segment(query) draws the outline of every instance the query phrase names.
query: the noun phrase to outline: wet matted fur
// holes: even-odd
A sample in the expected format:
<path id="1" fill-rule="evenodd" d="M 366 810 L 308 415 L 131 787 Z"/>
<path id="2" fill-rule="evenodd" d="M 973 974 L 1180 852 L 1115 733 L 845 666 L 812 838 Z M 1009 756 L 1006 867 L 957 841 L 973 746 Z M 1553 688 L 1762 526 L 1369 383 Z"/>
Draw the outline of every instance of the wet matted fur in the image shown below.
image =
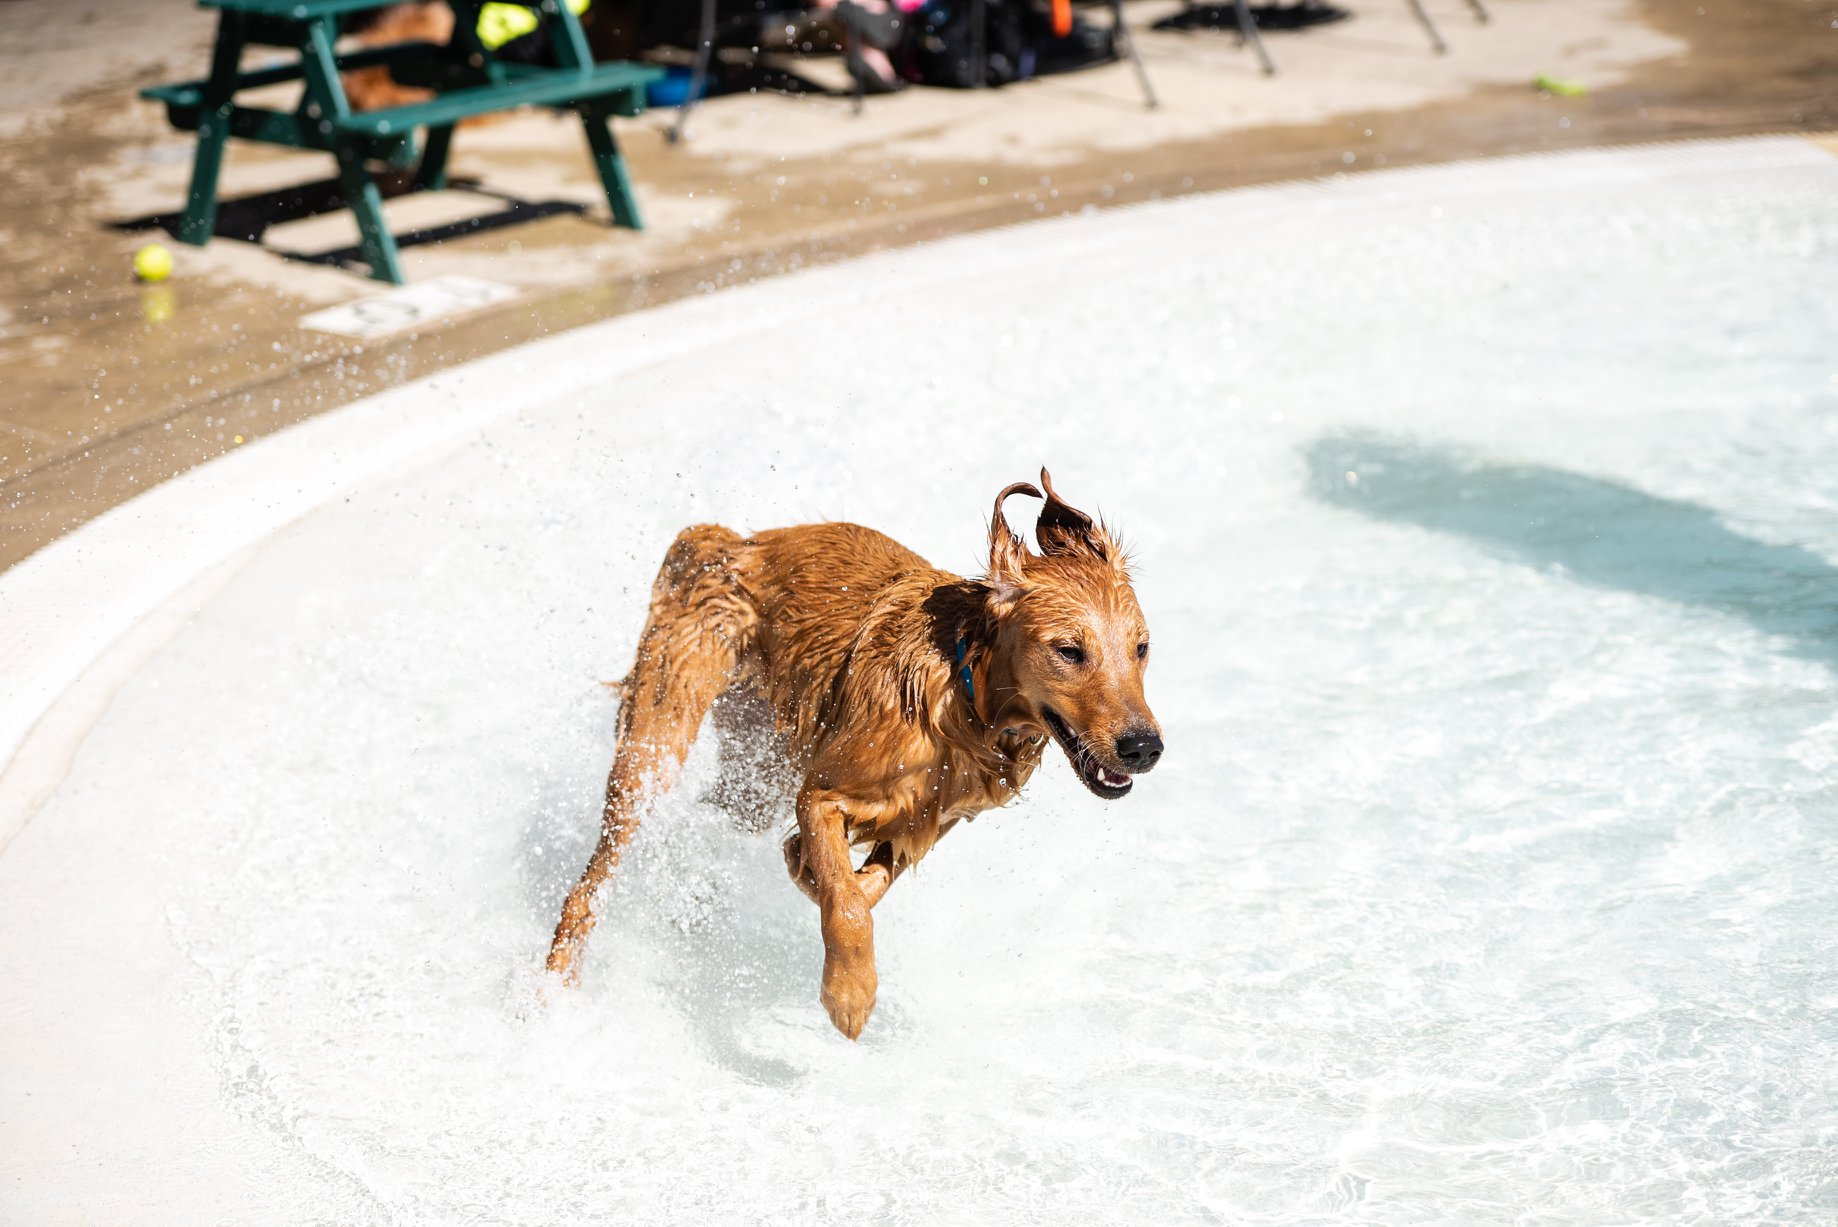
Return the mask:
<path id="1" fill-rule="evenodd" d="M 958 822 L 1013 800 L 1040 763 L 1048 737 L 1059 743 L 1085 787 L 1104 799 L 1122 798 L 1162 754 L 1160 731 L 1143 694 L 1150 639 L 1122 548 L 1111 530 L 1060 499 L 1043 468 L 1040 491 L 1026 482 L 1009 485 L 995 498 L 986 575 L 971 580 L 938 569 L 886 536 L 854 524 L 828 523 L 773 530 L 746 537 L 712 524 L 685 529 L 671 545 L 657 579 L 632 670 L 626 679 L 598 846 L 565 902 L 547 968 L 573 983 L 582 944 L 594 925 L 593 898 L 635 831 L 644 799 L 670 787 L 711 705 L 726 696 L 766 711 L 798 777 L 797 829 L 783 845 L 791 879 L 820 909 L 825 958 L 820 998 L 838 1030 L 855 1039 L 871 1014 L 877 990 L 870 911 L 896 879 Z M 1015 493 L 1043 499 L 1033 552 L 1010 528 L 1002 504 Z M 852 844 L 869 848 L 859 870 L 851 860 Z"/>

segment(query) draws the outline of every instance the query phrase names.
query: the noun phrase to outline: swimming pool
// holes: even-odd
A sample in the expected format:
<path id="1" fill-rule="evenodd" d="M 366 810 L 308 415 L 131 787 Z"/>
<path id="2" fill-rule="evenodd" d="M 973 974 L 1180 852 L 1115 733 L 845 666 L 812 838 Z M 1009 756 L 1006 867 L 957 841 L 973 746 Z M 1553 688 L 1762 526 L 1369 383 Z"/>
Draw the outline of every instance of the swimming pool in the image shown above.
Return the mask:
<path id="1" fill-rule="evenodd" d="M 157 491 L 0 580 L 41 603 L 33 694 L 9 701 L 17 729 L 76 681 L 24 743 L 0 882 L 0 1203 L 24 1222 L 1604 1223 L 1809 1221 L 1838 1214 L 1838 715 L 1838 157 L 1785 137 L 1517 159 L 1207 196 L 972 237 L 758 285 L 576 332 L 320 419 Z M 1137 547 L 1167 757 L 1127 800 L 1106 807 L 1051 758 L 1022 802 L 953 835 L 877 909 L 881 1004 L 859 1045 L 837 1037 L 816 1001 L 816 912 L 787 884 L 774 838 L 743 835 L 697 795 L 715 766 L 707 747 L 645 828 L 606 905 L 578 994 L 543 1010 L 532 990 L 559 900 L 590 846 L 614 717 L 601 681 L 625 670 L 663 545 L 693 520 L 751 527 L 841 517 L 880 527 L 946 567 L 973 571 L 992 494 L 1046 462 L 1073 503 L 1097 506 Z M 88 579 L 96 595 L 56 607 L 58 584 Z"/>

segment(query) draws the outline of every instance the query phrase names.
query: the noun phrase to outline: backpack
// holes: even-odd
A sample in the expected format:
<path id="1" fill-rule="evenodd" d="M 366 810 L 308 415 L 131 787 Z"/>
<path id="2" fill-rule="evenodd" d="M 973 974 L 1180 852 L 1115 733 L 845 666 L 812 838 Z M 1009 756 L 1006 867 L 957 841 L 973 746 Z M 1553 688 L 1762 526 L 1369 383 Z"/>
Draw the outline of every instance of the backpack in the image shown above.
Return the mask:
<path id="1" fill-rule="evenodd" d="M 978 41 L 974 27 L 975 8 L 972 0 L 929 0 L 923 7 L 907 14 L 908 32 L 902 46 L 900 69 L 906 79 L 929 86 L 972 88 L 980 84 L 994 87 L 1029 78 L 1034 72 L 1034 51 L 1027 36 L 1024 0 L 984 0 L 984 29 L 981 41 L 982 79 L 978 82 Z"/>
<path id="2" fill-rule="evenodd" d="M 897 64 L 904 78 L 923 85 L 962 88 L 1005 85 L 1041 74 L 1068 71 L 1115 59 L 1108 34 L 1074 17 L 1068 34 L 1056 35 L 1049 19 L 1026 0 L 984 0 L 983 79 L 978 82 L 973 0 L 930 0 L 921 8 L 907 14 L 908 30 Z"/>

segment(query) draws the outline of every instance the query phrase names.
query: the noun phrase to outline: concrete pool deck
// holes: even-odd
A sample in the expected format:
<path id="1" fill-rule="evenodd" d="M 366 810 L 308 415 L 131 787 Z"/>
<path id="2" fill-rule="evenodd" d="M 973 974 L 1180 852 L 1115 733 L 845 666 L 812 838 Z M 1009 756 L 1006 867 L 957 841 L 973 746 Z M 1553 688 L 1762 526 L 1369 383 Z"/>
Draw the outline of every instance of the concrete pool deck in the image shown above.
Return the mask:
<path id="1" fill-rule="evenodd" d="M 725 97 L 708 105 L 686 147 L 663 143 L 667 112 L 625 126 L 625 141 L 651 228 L 641 237 L 602 226 L 577 131 L 545 115 L 526 115 L 462 134 L 455 171 L 481 187 L 393 200 L 397 232 L 504 214 L 517 223 L 405 249 L 410 280 L 463 272 L 516 289 L 514 301 L 412 333 L 364 343 L 301 329 L 303 314 L 377 293 L 377 284 L 312 259 L 351 241 L 342 211 L 269 226 L 260 244 L 218 239 L 204 251 L 176 246 L 178 272 L 165 286 L 137 287 L 127 275 L 130 252 L 159 231 L 125 228 L 171 211 L 181 201 L 190 146 L 133 87 L 197 71 L 210 28 L 208 15 L 181 5 L 154 30 L 123 0 L 25 0 L 0 7 L 0 163 L 7 206 L 0 265 L 0 566 L 8 566 L 132 494 L 238 445 L 383 388 L 504 347 L 646 306 L 855 254 L 1033 218 L 1221 187 L 1486 155 L 1676 138 L 1838 128 L 1831 81 L 1838 59 L 1823 10 L 1785 0 L 1702 8 L 1686 0 L 1607 5 L 1496 0 L 1494 24 L 1478 27 L 1460 4 L 1431 5 L 1452 50 L 1437 58 L 1400 2 L 1361 0 L 1350 23 L 1268 40 L 1281 72 L 1266 80 L 1231 36 L 1149 31 L 1169 5 L 1142 0 L 1131 11 L 1164 106 L 1146 113 L 1124 65 L 984 94 L 916 90 L 874 102 L 859 119 L 837 98 Z M 237 146 L 226 163 L 227 199 L 326 179 L 325 158 Z M 1557 99 L 1530 87 L 1536 72 L 1583 80 L 1588 97 Z M 830 321 L 813 321 L 813 337 L 833 335 Z"/>

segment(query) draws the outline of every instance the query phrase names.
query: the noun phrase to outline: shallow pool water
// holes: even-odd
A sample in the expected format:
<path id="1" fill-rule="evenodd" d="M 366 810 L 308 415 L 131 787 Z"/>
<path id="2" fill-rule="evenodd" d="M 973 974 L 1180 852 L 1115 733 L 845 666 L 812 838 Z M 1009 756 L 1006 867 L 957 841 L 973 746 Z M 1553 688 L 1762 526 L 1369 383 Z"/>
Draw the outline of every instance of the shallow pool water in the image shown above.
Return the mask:
<path id="1" fill-rule="evenodd" d="M 1764 1223 L 1838 1217 L 1838 298 L 1838 158 L 1787 141 L 1520 161 L 1194 200 L 959 241 L 864 265 L 857 279 L 790 279 L 750 290 L 767 325 L 511 419 L 304 519 L 246 556 L 191 623 L 124 684 L 55 793 L 0 859 L 0 1218 L 10 1222 L 639 1223 Z M 1161 768 L 1115 805 L 1087 796 L 1055 754 L 1020 803 L 956 832 L 876 910 L 881 1003 L 858 1045 L 835 1035 L 818 1004 L 816 911 L 786 882 L 774 835 L 745 835 L 700 795 L 716 768 L 709 746 L 647 823 L 605 903 L 580 992 L 540 1008 L 535 967 L 593 834 L 615 712 L 601 682 L 624 672 L 662 548 L 689 521 L 756 527 L 840 517 L 878 526 L 945 566 L 974 572 L 993 493 L 1047 463 L 1069 500 L 1101 511 L 1132 541 L 1157 649 L 1148 690 L 1169 744 Z"/>

